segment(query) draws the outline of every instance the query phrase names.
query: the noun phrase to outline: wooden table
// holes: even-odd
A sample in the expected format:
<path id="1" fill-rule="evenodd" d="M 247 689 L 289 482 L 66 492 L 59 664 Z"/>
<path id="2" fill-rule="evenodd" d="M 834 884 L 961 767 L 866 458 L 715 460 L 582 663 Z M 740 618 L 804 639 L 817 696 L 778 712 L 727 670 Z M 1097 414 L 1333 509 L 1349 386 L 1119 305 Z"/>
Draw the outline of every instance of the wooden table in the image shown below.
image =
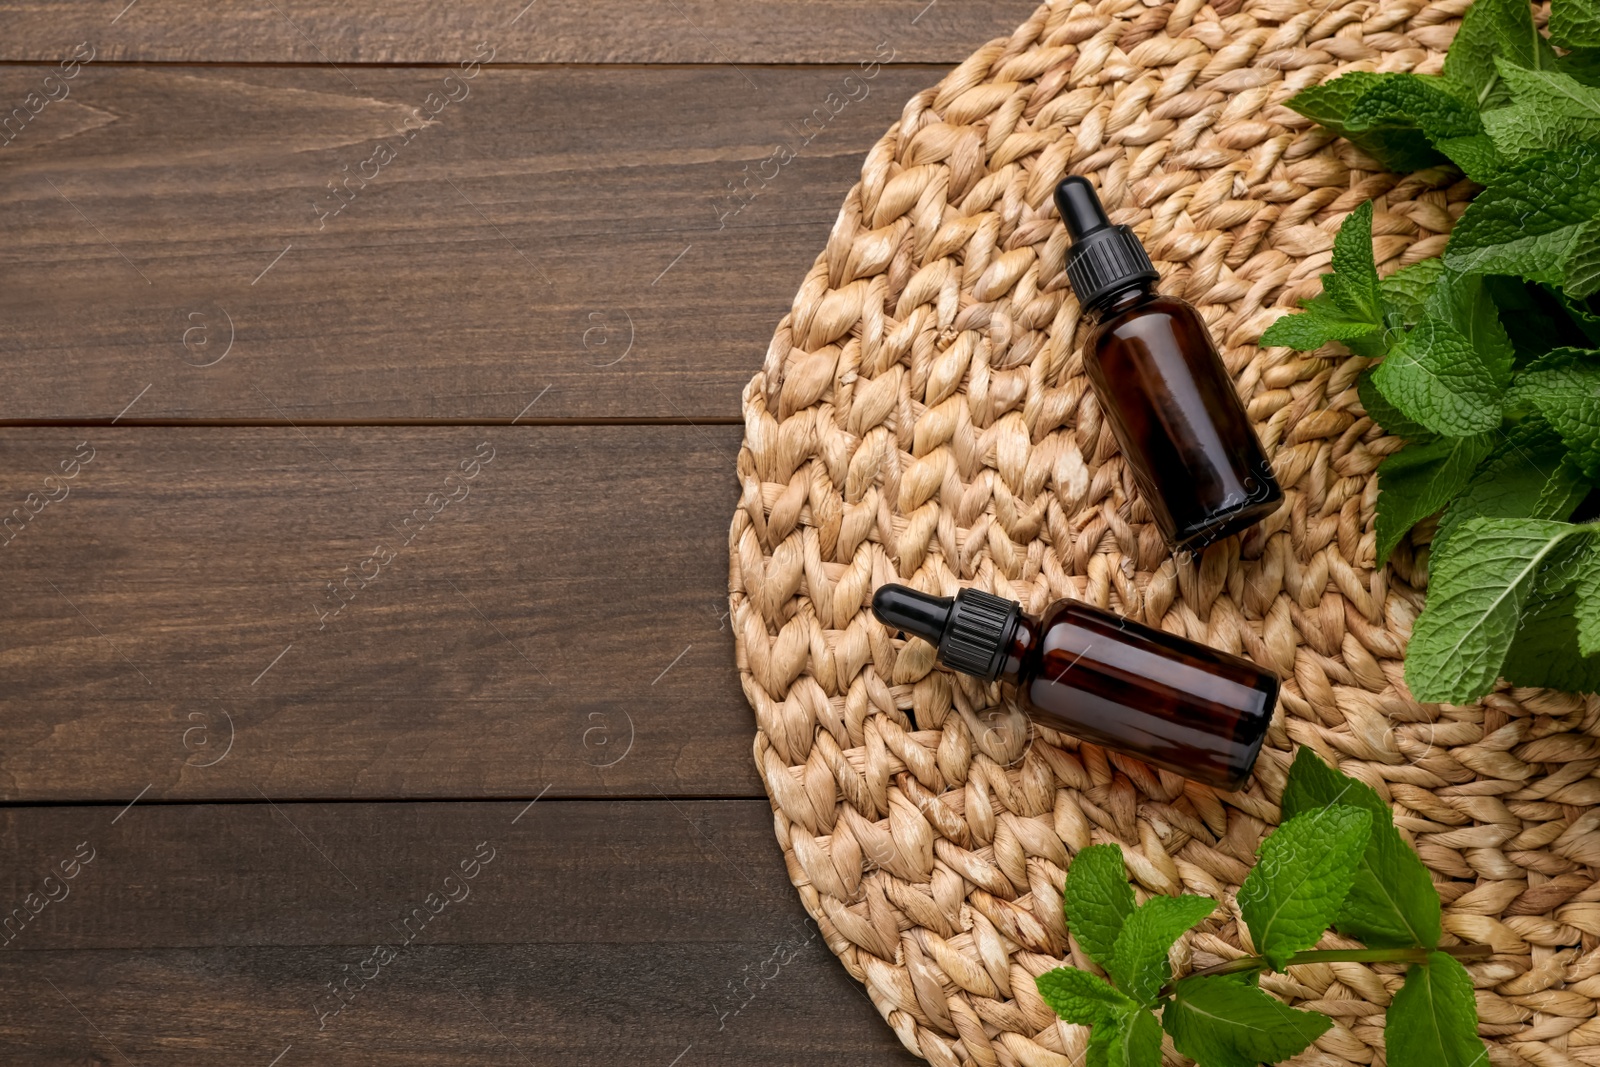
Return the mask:
<path id="1" fill-rule="evenodd" d="M 1030 12 L 1033 0 L 862 2 L 858 0 L 423 2 L 33 0 L 5 5 L 0 74 L 1 317 L 0 762 L 1 1062 L 23 1064 L 849 1064 L 913 1062 L 824 945 L 790 889 L 758 776 L 726 616 L 726 528 L 735 502 L 740 392 L 826 236 L 863 156 L 911 95 Z"/>

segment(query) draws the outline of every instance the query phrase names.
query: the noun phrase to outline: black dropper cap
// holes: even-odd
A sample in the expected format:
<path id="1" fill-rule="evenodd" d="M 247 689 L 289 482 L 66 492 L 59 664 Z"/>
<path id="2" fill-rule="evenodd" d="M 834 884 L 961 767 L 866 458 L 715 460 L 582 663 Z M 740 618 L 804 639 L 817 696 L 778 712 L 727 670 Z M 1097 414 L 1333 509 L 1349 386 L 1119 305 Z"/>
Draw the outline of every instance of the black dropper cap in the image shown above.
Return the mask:
<path id="1" fill-rule="evenodd" d="M 1158 281 L 1159 276 L 1141 243 L 1127 225 L 1112 225 L 1091 183 L 1085 177 L 1073 175 L 1063 179 L 1056 188 L 1054 199 L 1072 242 L 1065 256 L 1065 266 L 1070 284 L 1082 308 L 1089 309 L 1102 300 L 1133 285 Z"/>
<path id="2" fill-rule="evenodd" d="M 940 661 L 950 668 L 990 681 L 998 677 L 1006 649 L 1021 613 L 1020 604 L 976 589 L 963 589 L 954 597 L 938 597 L 901 585 L 884 585 L 876 591 L 871 609 L 882 623 L 936 644 Z"/>

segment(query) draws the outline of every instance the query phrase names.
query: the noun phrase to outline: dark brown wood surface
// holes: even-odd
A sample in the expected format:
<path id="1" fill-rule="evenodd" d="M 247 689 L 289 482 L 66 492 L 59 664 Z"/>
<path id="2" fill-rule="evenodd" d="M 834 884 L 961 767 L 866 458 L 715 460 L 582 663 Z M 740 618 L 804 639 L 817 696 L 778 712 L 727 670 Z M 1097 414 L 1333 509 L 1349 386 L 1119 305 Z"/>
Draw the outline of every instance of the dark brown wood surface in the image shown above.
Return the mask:
<path id="1" fill-rule="evenodd" d="M 143 386 L 152 385 L 128 419 L 511 419 L 542 389 L 541 418 L 728 419 L 822 243 L 869 147 L 896 118 L 905 98 L 938 80 L 940 67 L 880 67 L 836 116 L 825 105 L 851 68 L 772 68 L 755 71 L 757 92 L 732 67 L 490 69 L 459 83 L 438 68 L 363 68 L 359 93 L 328 67 L 282 69 L 107 66 L 84 65 L 63 102 L 47 105 L 0 153 L 10 173 L 0 192 L 0 260 L 7 274 L 0 345 L 0 419 L 111 420 Z M 449 76 L 460 101 L 443 104 L 430 127 L 393 133 Z M 52 68 L 0 67 L 0 99 L 22 99 Z M 727 186 L 762 171 L 775 176 L 735 198 Z M 787 165 L 761 167 L 781 141 L 798 151 Z M 813 121 L 809 145 L 796 128 L 819 106 L 828 122 Z"/>
<path id="2" fill-rule="evenodd" d="M 0 785 L 7 800 L 126 800 L 149 786 L 149 798 L 522 797 L 549 788 L 554 795 L 760 795 L 750 751 L 752 718 L 737 681 L 727 620 L 727 525 L 738 496 L 733 470 L 741 429 L 729 426 L 255 427 L 0 429 L 6 511 L 20 506 L 67 457 L 92 454 L 64 491 L 0 545 L 8 595 L 0 603 L 7 685 L 0 692 Z"/>
<path id="3" fill-rule="evenodd" d="M 837 964 L 790 888 L 771 836 L 770 809 L 761 801 L 564 802 L 525 803 L 229 804 L 16 809 L 0 814 L 0 836 L 10 860 L 0 875 L 0 907 L 22 909 L 0 954 L 0 1045 L 8 1063 L 267 1064 L 286 1049 L 281 1065 L 319 1063 L 434 1065 L 614 1063 L 912 1064 L 859 988 Z"/>
<path id="4" fill-rule="evenodd" d="M 1009 34 L 1034 5 L 982 0 L 744 0 L 735 4 L 710 0 L 673 0 L 659 5 L 617 0 L 510 0 L 441 3 L 436 0 L 276 1 L 258 6 L 177 0 L 33 0 L 6 6 L 7 31 L 0 45 L 0 60 L 51 60 L 81 40 L 101 42 L 107 59 L 144 62 L 290 62 L 306 64 L 456 63 L 483 42 L 492 43 L 498 63 L 692 63 L 717 65 L 842 64 L 872 57 L 879 43 L 893 40 L 907 62 L 957 63 L 984 41 Z"/>
<path id="5" fill-rule="evenodd" d="M 726 528 L 737 499 L 738 400 L 872 146 L 911 95 L 1032 12 L 1032 2 L 603 2 L 334 4 L 271 0 L 260 9 L 183 0 L 0 3 L 0 785 L 0 1062 L 36 1064 L 774 1064 L 914 1062 L 807 922 L 773 839 L 726 621 Z M 495 858 L 462 881 L 482 841 Z"/>

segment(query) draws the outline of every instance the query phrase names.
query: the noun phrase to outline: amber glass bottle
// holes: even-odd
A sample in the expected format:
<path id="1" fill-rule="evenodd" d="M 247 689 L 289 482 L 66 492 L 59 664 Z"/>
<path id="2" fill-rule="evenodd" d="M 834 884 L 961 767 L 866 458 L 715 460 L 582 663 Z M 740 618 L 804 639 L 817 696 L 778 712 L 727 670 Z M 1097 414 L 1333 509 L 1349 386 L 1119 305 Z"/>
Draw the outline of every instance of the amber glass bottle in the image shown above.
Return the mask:
<path id="1" fill-rule="evenodd" d="M 1252 525 L 1275 510 L 1283 498 L 1281 490 L 1201 316 L 1189 303 L 1155 291 L 1159 276 L 1137 238 L 1127 226 L 1112 226 L 1091 184 L 1074 175 L 1060 182 L 1054 196 L 1072 242 L 1066 256 L 1067 275 L 1085 315 L 1094 322 L 1083 347 L 1085 370 L 1143 496 L 1168 544 L 1175 550 L 1193 550 Z"/>
<path id="2" fill-rule="evenodd" d="M 1271 720 L 1279 685 L 1276 676 L 1250 662 L 1072 600 L 1058 600 L 1037 617 L 1023 613 L 1018 603 L 974 589 L 964 589 L 954 597 L 938 597 L 903 586 L 888 585 L 878 588 L 871 607 L 879 621 L 934 644 L 943 665 L 988 681 L 997 679 L 1014 687 L 1017 704 L 1042 724 L 1223 790 L 1237 790 L 1247 781 Z"/>

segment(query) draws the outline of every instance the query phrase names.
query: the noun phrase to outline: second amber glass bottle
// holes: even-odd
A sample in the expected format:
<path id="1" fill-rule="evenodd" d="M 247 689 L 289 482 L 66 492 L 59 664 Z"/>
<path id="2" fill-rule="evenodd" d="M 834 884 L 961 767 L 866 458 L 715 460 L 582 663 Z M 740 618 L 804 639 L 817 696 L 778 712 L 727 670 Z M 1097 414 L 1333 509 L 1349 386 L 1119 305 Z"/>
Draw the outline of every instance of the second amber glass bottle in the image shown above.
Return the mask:
<path id="1" fill-rule="evenodd" d="M 1248 661 L 1076 601 L 1059 599 L 1038 616 L 1025 615 L 1018 603 L 975 589 L 963 589 L 954 597 L 937 597 L 905 586 L 885 584 L 876 591 L 871 608 L 879 621 L 934 644 L 943 665 L 988 681 L 999 680 L 1013 687 L 1018 704 L 1039 723 L 1156 765 L 1193 780 L 1230 791 L 1244 786 L 1270 725 L 1279 687 L 1277 676 Z"/>
<path id="2" fill-rule="evenodd" d="M 1111 225 L 1091 184 L 1074 175 L 1060 182 L 1054 196 L 1072 242 L 1066 256 L 1067 277 L 1092 328 L 1083 346 L 1084 367 L 1142 495 L 1166 541 L 1175 550 L 1194 550 L 1255 523 L 1277 509 L 1283 494 L 1200 314 L 1187 302 L 1155 291 L 1159 276 L 1131 228 Z"/>

